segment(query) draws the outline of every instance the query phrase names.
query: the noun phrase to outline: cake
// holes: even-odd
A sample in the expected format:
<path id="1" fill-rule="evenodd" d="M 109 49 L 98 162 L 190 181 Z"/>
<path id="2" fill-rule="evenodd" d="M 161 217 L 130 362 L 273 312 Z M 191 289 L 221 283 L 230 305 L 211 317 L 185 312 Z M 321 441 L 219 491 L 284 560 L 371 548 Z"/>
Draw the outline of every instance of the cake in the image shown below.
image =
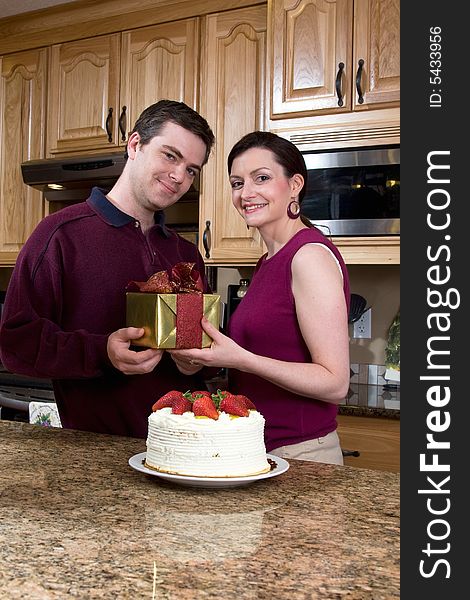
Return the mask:
<path id="1" fill-rule="evenodd" d="M 145 466 L 161 472 L 186 476 L 209 477 L 233 477 L 250 476 L 270 471 L 264 440 L 264 432 L 265 420 L 248 398 L 219 390 L 214 396 L 206 392 L 170 392 L 158 400 L 153 406 L 148 422 L 147 448 Z"/>

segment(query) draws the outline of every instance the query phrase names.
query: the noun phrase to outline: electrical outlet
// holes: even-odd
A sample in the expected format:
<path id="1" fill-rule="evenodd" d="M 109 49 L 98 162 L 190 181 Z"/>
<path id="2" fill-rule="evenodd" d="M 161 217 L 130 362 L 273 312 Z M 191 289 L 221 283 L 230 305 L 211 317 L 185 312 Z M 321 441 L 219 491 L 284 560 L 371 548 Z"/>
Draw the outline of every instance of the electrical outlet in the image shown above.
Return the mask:
<path id="1" fill-rule="evenodd" d="M 369 308 L 358 320 L 354 322 L 353 327 L 353 338 L 371 339 L 371 308 Z"/>

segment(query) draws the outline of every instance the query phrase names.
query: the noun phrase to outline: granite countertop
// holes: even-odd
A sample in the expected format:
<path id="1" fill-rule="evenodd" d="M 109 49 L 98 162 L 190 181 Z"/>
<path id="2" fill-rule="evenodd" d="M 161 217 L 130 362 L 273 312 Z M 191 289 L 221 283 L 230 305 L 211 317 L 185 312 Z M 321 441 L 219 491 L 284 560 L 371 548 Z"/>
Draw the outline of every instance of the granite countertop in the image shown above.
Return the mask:
<path id="1" fill-rule="evenodd" d="M 69 598 L 156 599 L 326 599 L 374 600 L 399 598 L 399 474 L 291 460 L 289 470 L 277 477 L 230 489 L 181 488 L 161 479 L 135 471 L 128 466 L 128 458 L 145 450 L 145 440 L 59 429 L 0 420 L 0 502 L 3 551 L 0 555 L 0 598 L 50 600 Z"/>

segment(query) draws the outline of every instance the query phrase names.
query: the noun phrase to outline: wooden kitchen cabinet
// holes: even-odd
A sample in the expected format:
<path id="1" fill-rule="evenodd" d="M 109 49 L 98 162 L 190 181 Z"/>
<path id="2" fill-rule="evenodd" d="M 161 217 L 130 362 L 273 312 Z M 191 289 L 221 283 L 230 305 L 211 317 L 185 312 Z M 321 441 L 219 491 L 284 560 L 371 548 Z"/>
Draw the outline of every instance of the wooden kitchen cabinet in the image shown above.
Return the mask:
<path id="1" fill-rule="evenodd" d="M 399 31 L 400 19 L 399 0 L 273 0 L 270 5 L 269 23 L 270 29 L 269 55 L 271 68 L 271 119 L 281 119 L 314 115 L 331 112 L 340 113 L 398 106 L 400 89 L 400 46 Z"/>
<path id="2" fill-rule="evenodd" d="M 208 264 L 229 265 L 254 265 L 265 249 L 258 232 L 247 227 L 232 206 L 225 160 L 232 145 L 246 132 L 262 128 L 286 136 L 302 150 L 329 149 L 399 142 L 399 46 L 399 9 L 398 0 L 273 0 L 265 4 L 257 0 L 234 0 L 225 4 L 217 0 L 197 0 L 166 5 L 156 12 L 152 2 L 145 0 L 139 10 L 119 0 L 113 3 L 101 3 L 91 31 L 88 10 L 70 5 L 43 15 L 21 16 L 3 25 L 0 43 L 2 53 L 11 52 L 3 58 L 1 89 L 2 112 L 0 153 L 3 176 L 0 201 L 0 260 L 12 265 L 22 244 L 44 213 L 41 193 L 23 185 L 19 165 L 23 160 L 69 154 L 97 154 L 124 149 L 128 134 L 142 109 L 164 96 L 181 100 L 200 111 L 216 133 L 216 145 L 201 177 L 199 228 L 200 249 Z M 399 260 L 399 237 L 391 239 L 333 238 L 348 264 L 397 264 Z M 359 105 L 355 96 L 355 70 L 359 58 L 365 59 L 361 81 L 365 101 Z M 337 106 L 336 76 L 338 62 L 346 62 L 342 77 L 343 107 Z M 23 124 L 20 137 L 4 133 L 15 129 L 9 110 Z M 22 55 L 25 65 L 8 75 L 10 62 Z M 29 109 L 34 118 L 18 117 Z M 18 100 L 23 77 L 23 101 Z M 16 52 L 24 48 L 35 48 L 26 52 Z"/>
<path id="3" fill-rule="evenodd" d="M 93 150 L 114 150 L 126 144 L 129 131 L 144 108 L 160 99 L 167 98 L 183 101 L 195 108 L 197 95 L 198 69 L 198 18 L 192 18 L 83 40 L 53 45 L 50 75 L 50 122 L 48 130 L 48 147 L 51 154 Z"/>
<path id="4" fill-rule="evenodd" d="M 44 202 L 42 193 L 23 183 L 20 164 L 27 160 L 44 158 L 45 145 L 43 125 L 45 121 L 48 50 L 44 48 L 13 54 L 0 58 L 1 69 L 0 92 L 0 230 L 0 265 L 13 265 L 20 249 L 35 227 L 44 215 Z"/>
<path id="5" fill-rule="evenodd" d="M 232 205 L 226 163 L 230 148 L 245 134 L 256 129 L 265 129 L 266 88 L 265 83 L 266 25 L 266 7 L 263 5 L 208 15 L 204 20 L 202 29 L 201 112 L 208 121 L 216 136 L 216 143 L 211 156 L 203 171 L 200 201 L 199 223 L 200 231 L 200 250 L 207 264 L 254 264 L 263 252 L 263 243 L 257 230 L 247 228 L 245 223 Z"/>
<path id="6" fill-rule="evenodd" d="M 399 0 L 354 0 L 353 72 L 353 85 L 355 89 L 352 94 L 353 110 L 357 111 L 390 106 L 398 106 L 400 98 L 400 4 Z M 360 61 L 364 61 L 360 75 L 360 83 L 363 99 L 361 104 L 356 82 L 360 65 Z"/>
<path id="7" fill-rule="evenodd" d="M 127 132 L 130 132 L 136 120 L 146 107 L 161 99 L 169 99 L 183 102 L 197 110 L 197 88 L 199 81 L 199 18 L 192 18 L 133 30 L 122 33 L 121 68 L 121 84 L 120 89 L 121 109 L 126 108 Z M 126 144 L 127 136 L 120 132 L 120 143 Z M 124 125 L 122 130 L 126 132 Z"/>
<path id="8" fill-rule="evenodd" d="M 367 237 L 355 236 L 349 237 L 333 237 L 332 240 L 340 252 L 346 264 L 390 264 L 400 264 L 400 236 L 371 236 Z"/>
<path id="9" fill-rule="evenodd" d="M 62 152 L 103 148 L 116 149 L 119 144 L 117 125 L 119 112 L 120 33 L 66 43 L 52 46 L 49 89 L 48 150 L 53 154 Z"/>
<path id="10" fill-rule="evenodd" d="M 350 415 L 338 415 L 338 433 L 342 449 L 352 451 L 359 451 L 360 457 L 344 456 L 344 465 L 385 471 L 400 472 L 400 420 L 383 417 L 365 417 Z"/>
<path id="11" fill-rule="evenodd" d="M 269 130 L 288 139 L 302 151 L 309 152 L 394 144 L 400 144 L 400 120 L 399 109 L 400 87 L 400 47 L 399 43 L 400 13 L 399 0 L 273 0 L 269 3 L 267 68 L 269 77 L 270 103 Z M 360 237 L 334 237 L 333 241 L 347 264 L 400 264 L 400 236 Z"/>

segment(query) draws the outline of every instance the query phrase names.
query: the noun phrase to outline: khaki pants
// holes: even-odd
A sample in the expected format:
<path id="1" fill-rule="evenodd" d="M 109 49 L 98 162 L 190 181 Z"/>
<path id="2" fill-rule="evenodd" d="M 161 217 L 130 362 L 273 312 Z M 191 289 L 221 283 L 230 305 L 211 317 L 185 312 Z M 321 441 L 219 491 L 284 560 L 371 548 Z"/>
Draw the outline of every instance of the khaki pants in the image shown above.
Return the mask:
<path id="1" fill-rule="evenodd" d="M 325 436 L 303 442 L 296 444 L 279 447 L 269 453 L 286 459 L 294 459 L 342 465 L 344 464 L 342 452 L 337 432 L 333 431 Z"/>

